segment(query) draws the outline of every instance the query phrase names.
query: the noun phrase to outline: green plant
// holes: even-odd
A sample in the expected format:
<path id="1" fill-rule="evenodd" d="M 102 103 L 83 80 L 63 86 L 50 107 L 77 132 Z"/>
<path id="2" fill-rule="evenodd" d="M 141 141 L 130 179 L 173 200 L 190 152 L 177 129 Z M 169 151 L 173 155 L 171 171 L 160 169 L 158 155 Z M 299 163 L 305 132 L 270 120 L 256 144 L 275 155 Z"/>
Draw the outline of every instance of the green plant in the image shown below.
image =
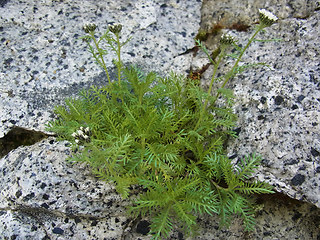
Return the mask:
<path id="1" fill-rule="evenodd" d="M 222 36 L 220 50 L 217 61 L 212 60 L 208 51 L 201 42 L 197 40 L 197 45 L 205 52 L 214 66 L 214 72 L 207 92 L 190 79 L 172 73 L 167 77 L 163 78 L 152 72 L 146 74 L 135 67 L 123 67 L 120 56 L 121 48 L 126 42 L 120 43 L 121 25 L 112 26 L 97 40 L 95 36 L 96 25 L 87 25 L 84 29 L 87 34 L 83 39 L 87 42 L 91 53 L 107 74 L 108 84 L 100 88 L 93 86 L 88 90 L 81 91 L 79 98 L 66 99 L 66 105 L 54 108 L 58 118 L 48 123 L 48 130 L 57 133 L 60 140 L 69 140 L 75 150 L 70 160 L 88 163 L 92 168 L 94 173 L 102 179 L 114 183 L 117 191 L 125 198 L 129 198 L 131 185 L 139 185 L 142 190 L 129 209 L 134 216 L 151 216 L 151 231 L 154 239 L 168 237 L 174 226 L 180 227 L 188 234 L 193 232 L 197 216 L 203 214 L 219 214 L 222 225 L 229 225 L 233 215 L 242 216 L 246 230 L 252 230 L 254 223 L 254 212 L 250 195 L 254 193 L 272 193 L 271 186 L 265 183 L 251 180 L 251 175 L 260 163 L 260 157 L 254 154 L 247 156 L 238 165 L 233 165 L 226 155 L 224 145 L 227 139 L 236 135 L 232 130 L 235 126 L 236 117 L 231 108 L 234 100 L 233 92 L 225 87 L 229 79 L 244 68 L 237 66 L 244 52 L 254 39 L 258 32 L 277 20 L 274 16 L 260 9 L 260 18 L 261 22 L 256 31 L 244 48 L 237 46 L 233 38 L 228 35 Z M 232 44 L 239 51 L 232 69 L 222 77 L 215 77 L 219 65 Z M 114 63 L 118 70 L 117 81 L 111 81 L 103 56 L 108 52 L 99 46 L 104 40 L 117 57 Z M 213 84 L 222 82 L 222 86 L 212 93 Z"/>

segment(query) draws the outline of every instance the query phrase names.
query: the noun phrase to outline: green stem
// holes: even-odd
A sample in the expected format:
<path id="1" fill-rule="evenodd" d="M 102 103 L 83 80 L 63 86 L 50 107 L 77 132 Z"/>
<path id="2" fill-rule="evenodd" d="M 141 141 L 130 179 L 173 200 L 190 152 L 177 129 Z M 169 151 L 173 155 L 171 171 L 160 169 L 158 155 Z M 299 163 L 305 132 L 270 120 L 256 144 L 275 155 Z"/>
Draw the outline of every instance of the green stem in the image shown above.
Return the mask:
<path id="1" fill-rule="evenodd" d="M 220 53 L 219 56 L 217 63 L 214 64 L 214 70 L 209 87 L 207 94 L 210 95 L 212 90 L 213 84 L 215 80 L 215 76 L 217 72 L 218 68 L 219 65 L 224 56 L 225 48 L 222 48 Z M 200 116 L 195 128 L 197 128 L 201 122 L 202 120 L 203 115 L 206 109 L 206 107 L 208 103 L 209 97 L 207 97 L 200 113 Z"/>
<path id="2" fill-rule="evenodd" d="M 98 51 L 100 59 L 101 59 L 102 66 L 104 69 L 106 73 L 109 84 L 111 84 L 111 82 L 110 77 L 104 60 L 100 47 L 99 49 L 99 45 L 97 41 L 96 40 L 95 35 L 94 37 L 94 32 L 90 32 L 90 36 L 91 34 L 93 41 L 94 39 L 94 43 Z"/>
<path id="3" fill-rule="evenodd" d="M 226 78 L 221 87 L 223 89 L 229 80 L 233 75 L 232 73 L 234 72 L 243 55 L 246 50 L 250 45 L 254 39 L 255 37 L 264 27 L 260 25 L 257 29 L 256 31 L 249 40 L 245 47 L 242 50 L 233 67 L 230 71 L 231 74 L 228 74 Z M 220 95 L 222 93 L 218 92 L 216 95 L 215 99 L 213 103 L 214 104 Z"/>
<path id="4" fill-rule="evenodd" d="M 119 36 L 119 34 L 116 34 L 117 42 L 117 51 L 116 51 L 118 59 L 118 65 L 117 63 L 118 73 L 118 81 L 120 86 L 121 80 L 121 46 Z"/>

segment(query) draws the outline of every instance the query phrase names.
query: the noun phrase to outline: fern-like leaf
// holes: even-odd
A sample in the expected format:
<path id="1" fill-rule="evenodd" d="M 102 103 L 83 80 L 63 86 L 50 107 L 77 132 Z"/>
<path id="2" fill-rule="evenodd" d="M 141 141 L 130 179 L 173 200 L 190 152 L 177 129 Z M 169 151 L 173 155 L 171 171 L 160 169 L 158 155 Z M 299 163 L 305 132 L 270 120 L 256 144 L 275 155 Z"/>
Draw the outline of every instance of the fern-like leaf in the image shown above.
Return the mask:
<path id="1" fill-rule="evenodd" d="M 153 234 L 152 239 L 157 240 L 169 237 L 169 235 L 173 228 L 173 225 L 170 219 L 169 215 L 171 210 L 171 206 L 168 205 L 157 215 L 153 217 L 151 227 L 151 231 Z"/>
<path id="2" fill-rule="evenodd" d="M 238 175 L 237 177 L 242 180 L 245 180 L 249 179 L 254 171 L 259 165 L 261 161 L 261 157 L 254 154 L 247 156 L 241 160 L 241 163 L 236 166 L 237 174 Z"/>

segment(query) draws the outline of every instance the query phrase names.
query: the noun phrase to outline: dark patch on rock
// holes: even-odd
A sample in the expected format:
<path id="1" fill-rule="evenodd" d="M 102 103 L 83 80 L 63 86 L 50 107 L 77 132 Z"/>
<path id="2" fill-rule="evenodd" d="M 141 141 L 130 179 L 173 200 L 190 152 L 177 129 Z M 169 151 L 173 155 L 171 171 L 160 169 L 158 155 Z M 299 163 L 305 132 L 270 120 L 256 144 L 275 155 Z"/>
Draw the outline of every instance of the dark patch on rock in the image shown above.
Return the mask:
<path id="1" fill-rule="evenodd" d="M 4 7 L 6 3 L 7 3 L 11 0 L 0 0 L 0 7 Z"/>
<path id="2" fill-rule="evenodd" d="M 53 232 L 54 234 L 58 234 L 62 235 L 64 232 L 64 230 L 58 227 L 55 227 L 53 230 Z"/>
<path id="3" fill-rule="evenodd" d="M 144 220 L 140 221 L 137 225 L 136 232 L 141 234 L 143 235 L 147 235 L 149 233 L 150 229 L 150 223 L 148 221 Z"/>
<path id="4" fill-rule="evenodd" d="M 178 239 L 180 240 L 184 240 L 184 238 L 183 233 L 179 232 L 178 233 Z"/>
<path id="5" fill-rule="evenodd" d="M 300 95 L 301 96 L 298 96 L 297 100 L 300 104 L 302 102 L 305 97 L 304 95 Z"/>
<path id="6" fill-rule="evenodd" d="M 260 100 L 261 103 L 264 104 L 265 104 L 267 100 L 266 97 L 261 97 Z"/>
<path id="7" fill-rule="evenodd" d="M 18 199 L 22 194 L 22 191 L 20 190 L 18 190 L 15 195 Z"/>
<path id="8" fill-rule="evenodd" d="M 318 151 L 315 149 L 311 147 L 311 155 L 315 157 L 319 156 L 320 155 L 319 151 Z"/>
<path id="9" fill-rule="evenodd" d="M 34 198 L 35 194 L 32 192 L 30 193 L 23 198 L 23 201 L 28 201 L 33 198 Z"/>
<path id="10" fill-rule="evenodd" d="M 297 221 L 300 217 L 301 219 L 302 214 L 299 212 L 295 212 L 295 213 L 292 218 L 293 221 Z"/>
<path id="11" fill-rule="evenodd" d="M 298 174 L 291 179 L 291 184 L 295 186 L 301 185 L 305 180 L 305 176 L 301 174 Z"/>
<path id="12" fill-rule="evenodd" d="M 49 195 L 47 194 L 43 194 L 43 199 L 48 200 L 49 199 Z"/>
<path id="13" fill-rule="evenodd" d="M 76 224 L 81 222 L 81 219 L 79 217 L 75 217 L 75 219 L 74 219 Z"/>
<path id="14" fill-rule="evenodd" d="M 276 105 L 281 105 L 282 104 L 284 100 L 283 97 L 280 96 L 276 96 L 274 100 L 274 101 Z"/>
<path id="15" fill-rule="evenodd" d="M 284 161 L 284 165 L 293 165 L 299 163 L 299 160 L 295 159 L 289 159 Z"/>
<path id="16" fill-rule="evenodd" d="M 95 218 L 93 221 L 92 219 L 91 226 L 95 226 L 99 223 L 98 222 Z"/>
<path id="17" fill-rule="evenodd" d="M 45 183 L 41 183 L 40 188 L 43 189 L 48 185 Z"/>
<path id="18" fill-rule="evenodd" d="M 46 209 L 49 209 L 49 205 L 45 203 L 41 204 L 41 208 L 42 207 Z"/>

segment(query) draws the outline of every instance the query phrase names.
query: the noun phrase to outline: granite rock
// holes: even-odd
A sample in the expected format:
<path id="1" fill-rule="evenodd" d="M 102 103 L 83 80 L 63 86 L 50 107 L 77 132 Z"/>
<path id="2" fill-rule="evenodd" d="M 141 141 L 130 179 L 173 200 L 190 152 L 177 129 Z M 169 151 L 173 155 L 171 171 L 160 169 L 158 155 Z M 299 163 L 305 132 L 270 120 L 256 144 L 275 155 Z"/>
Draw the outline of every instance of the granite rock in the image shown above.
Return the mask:
<path id="1" fill-rule="evenodd" d="M 0 161 L 0 177 L 1 181 L 0 204 L 0 234 L 3 239 L 100 239 L 104 235 L 109 239 L 117 239 L 121 230 L 125 227 L 127 219 L 124 213 L 126 204 L 115 191 L 112 186 L 96 179 L 87 166 L 79 165 L 73 165 L 65 160 L 70 153 L 67 142 L 58 142 L 50 138 L 29 147 L 21 147 L 11 152 Z"/>
<path id="2" fill-rule="evenodd" d="M 107 240 L 120 239 L 130 240 L 134 239 L 147 240 L 152 238 L 148 235 L 150 219 L 139 219 L 132 218 L 126 214 L 126 207 L 130 201 L 121 199 L 115 191 L 113 186 L 94 177 L 87 166 L 79 163 L 71 164 L 65 160 L 71 153 L 68 142 L 58 142 L 52 137 L 43 140 L 31 146 L 18 148 L 12 151 L 0 161 L 0 232 L 1 239 L 31 240 L 70 240 L 103 239 Z M 320 235 L 319 229 L 320 221 L 320 210 L 311 204 L 291 199 L 284 195 L 279 194 L 275 195 L 262 195 L 257 198 L 256 219 L 256 225 L 255 230 L 249 233 L 244 231 L 241 219 L 235 219 L 229 229 L 219 229 L 219 220 L 217 216 L 203 216 L 198 219 L 199 225 L 199 236 L 186 238 L 180 231 L 174 231 L 168 239 L 196 239 L 200 240 L 213 239 L 298 239 L 318 239 Z M 136 197 L 133 193 L 130 198 Z"/>
<path id="3" fill-rule="evenodd" d="M 1 27 L 0 32 L 1 46 L 0 67 L 1 71 L 0 78 L 0 137 L 4 136 L 13 125 L 43 131 L 48 120 L 52 118 L 51 114 L 53 106 L 62 102 L 65 97 L 76 95 L 82 88 L 87 88 L 91 85 L 101 85 L 106 83 L 106 78 L 101 69 L 96 64 L 87 50 L 87 45 L 78 39 L 85 34 L 82 28 L 84 23 L 93 22 L 98 26 L 98 31 L 102 32 L 106 30 L 109 23 L 120 22 L 123 26 L 123 40 L 132 35 L 132 39 L 123 50 L 123 60 L 125 64 L 133 64 L 139 66 L 146 71 L 154 70 L 165 76 L 171 69 L 183 73 L 190 68 L 191 57 L 187 55 L 180 56 L 178 55 L 194 45 L 193 39 L 199 27 L 201 2 L 197 0 L 185 1 L 155 1 L 137 0 L 129 2 L 125 0 L 117 1 L 107 1 L 103 0 L 91 1 L 81 1 L 81 4 L 71 1 L 59 1 L 43 0 L 19 1 L 8 1 L 0 10 Z M 107 55 L 106 62 L 111 72 L 113 55 Z"/>
<path id="4" fill-rule="evenodd" d="M 172 0 L 150 1 L 104 1 L 64 1 L 34 0 L 26 1 L 10 0 L 0 4 L 0 48 L 3 53 L 0 57 L 0 139 L 14 126 L 43 131 L 47 122 L 52 119 L 52 108 L 66 97 L 75 96 L 80 89 L 106 83 L 106 77 L 87 52 L 85 44 L 77 39 L 83 34 L 81 29 L 84 22 L 95 22 L 103 32 L 109 23 L 122 22 L 124 38 L 130 35 L 134 38 L 125 48 L 123 59 L 126 64 L 134 63 L 146 71 L 153 70 L 164 76 L 171 70 L 184 73 L 192 67 L 200 67 L 208 61 L 199 53 L 195 58 L 192 54 L 181 54 L 194 46 L 193 40 L 200 26 L 208 30 L 218 24 L 236 36 L 241 44 L 252 34 L 253 26 L 258 19 L 256 12 L 258 8 L 266 8 L 272 11 L 280 18 L 278 23 L 267 29 L 259 38 L 282 38 L 284 41 L 254 43 L 243 60 L 250 62 L 261 61 L 271 64 L 271 70 L 266 68 L 251 69 L 240 74 L 230 82 L 229 86 L 234 89 L 237 97 L 236 111 L 239 116 L 239 138 L 230 143 L 229 152 L 236 160 L 247 153 L 256 152 L 263 156 L 263 165 L 257 170 L 257 178 L 272 183 L 281 194 L 258 197 L 257 226 L 252 233 L 244 232 L 239 220 L 235 220 L 230 229 L 219 229 L 217 216 L 199 218 L 200 226 L 199 237 L 191 239 L 319 239 L 320 214 L 319 209 L 319 140 L 319 50 L 314 47 L 319 41 L 319 4 L 315 1 L 275 1 L 271 0 L 249 1 L 244 5 L 235 0 L 221 1 L 176 1 Z M 7 239 L 151 239 L 147 234 L 149 219 L 132 219 L 124 213 L 128 202 L 121 199 L 115 192 L 113 186 L 94 177 L 85 165 L 67 163 L 66 159 L 71 153 L 67 142 L 57 142 L 51 137 L 27 147 L 19 147 L 0 160 L 0 236 Z M 207 41 L 208 47 L 214 48 L 220 34 L 211 34 Z M 180 232 L 175 231 L 169 239 L 186 239 Z M 206 86 L 211 67 L 203 75 L 203 85 Z M 246 25 L 246 32 L 239 32 L 235 26 Z M 107 59 L 108 67 L 112 70 L 111 56 Z M 293 200 L 285 195 L 307 202 Z M 232 63 L 226 62 L 225 69 Z"/>
<path id="5" fill-rule="evenodd" d="M 277 190 L 297 199 L 310 202 L 320 207 L 320 106 L 319 102 L 320 90 L 319 76 L 320 68 L 319 61 L 320 55 L 318 45 L 319 39 L 319 21 L 320 17 L 319 6 L 315 1 L 305 1 L 259 1 L 243 6 L 240 2 L 230 1 L 226 8 L 225 1 L 206 1 L 203 7 L 203 20 L 201 24 L 203 28 L 209 27 L 211 23 L 226 22 L 227 24 L 217 33 L 211 34 L 206 43 L 210 49 L 215 49 L 217 40 L 222 32 L 228 32 L 237 38 L 239 45 L 244 46 L 253 33 L 255 24 L 258 20 L 257 8 L 266 8 L 279 17 L 279 21 L 258 35 L 257 39 L 280 39 L 280 41 L 255 42 L 249 47 L 242 60 L 248 63 L 264 62 L 270 65 L 270 69 L 266 67 L 250 68 L 243 72 L 230 81 L 228 86 L 234 90 L 236 97 L 235 111 L 239 117 L 238 126 L 239 137 L 229 143 L 229 155 L 237 160 L 246 155 L 255 152 L 261 155 L 263 159 L 263 163 L 258 172 L 258 178 L 268 182 L 275 186 Z M 199 67 L 206 62 L 200 53 L 194 61 L 194 68 Z M 249 28 L 244 31 L 233 28 L 233 23 L 247 24 Z M 208 84 L 209 77 L 213 71 L 210 67 L 203 77 L 204 85 Z M 224 71 L 231 68 L 233 61 L 229 59 L 225 62 Z M 215 14 L 210 15 L 209 9 L 215 8 Z M 235 12 L 234 16 L 228 14 Z"/>

